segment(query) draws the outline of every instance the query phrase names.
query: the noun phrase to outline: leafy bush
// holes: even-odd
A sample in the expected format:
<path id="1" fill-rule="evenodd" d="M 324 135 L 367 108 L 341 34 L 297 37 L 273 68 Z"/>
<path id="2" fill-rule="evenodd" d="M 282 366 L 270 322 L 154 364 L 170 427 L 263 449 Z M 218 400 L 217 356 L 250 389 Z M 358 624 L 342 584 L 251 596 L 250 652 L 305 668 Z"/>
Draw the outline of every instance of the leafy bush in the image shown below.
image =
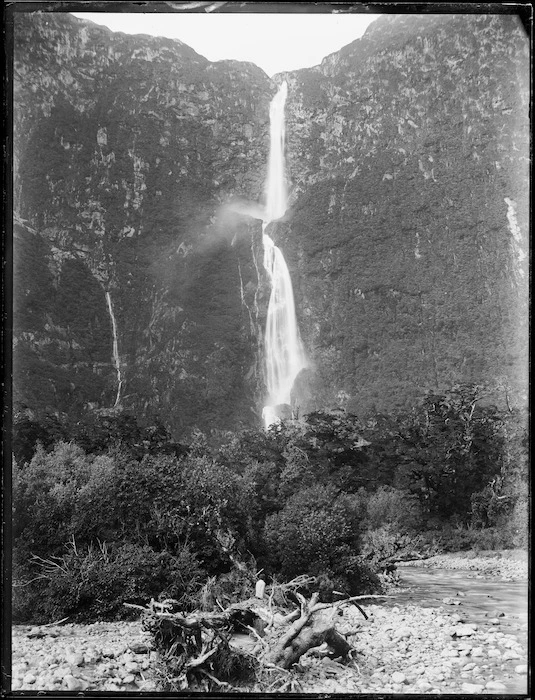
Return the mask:
<path id="1" fill-rule="evenodd" d="M 301 574 L 326 575 L 350 592 L 362 585 L 371 585 L 372 574 L 364 563 L 357 555 L 362 516 L 359 499 L 354 496 L 341 493 L 332 487 L 313 485 L 290 497 L 282 510 L 266 519 L 265 537 L 268 548 L 268 557 L 272 570 L 289 579 Z"/>
<path id="2" fill-rule="evenodd" d="M 49 452 L 59 441 L 74 442 L 87 453 L 96 454 L 106 453 L 110 448 L 120 446 L 134 457 L 140 459 L 146 454 L 172 454 L 179 456 L 187 452 L 187 447 L 173 441 L 167 429 L 157 419 L 148 424 L 127 410 L 119 410 L 112 412 L 89 412 L 81 416 L 57 416 L 42 412 L 34 416 L 32 412 L 22 406 L 13 415 L 13 451 L 16 461 L 21 464 L 30 462 L 39 443 Z"/>
<path id="3" fill-rule="evenodd" d="M 115 448 L 107 454 L 88 455 L 76 444 L 59 442 L 49 454 L 40 446 L 29 465 L 14 465 L 14 525 L 17 578 L 15 610 L 20 619 L 41 619 L 76 615 L 87 619 L 120 615 L 124 599 L 145 600 L 165 589 L 171 597 L 179 598 L 198 580 L 198 571 L 220 574 L 231 569 L 233 553 L 247 540 L 250 528 L 246 491 L 241 477 L 207 457 L 195 456 L 145 455 L 140 461 L 121 448 Z M 77 542 L 64 554 L 65 541 Z"/>
<path id="4" fill-rule="evenodd" d="M 478 547 L 477 542 L 477 530 L 473 526 L 461 524 L 445 524 L 441 529 L 441 539 L 444 551 L 453 552 L 463 552 L 469 550 L 475 546 Z"/>
<path id="5" fill-rule="evenodd" d="M 72 443 L 59 442 L 50 453 L 46 453 L 43 447 L 39 447 L 30 463 L 23 465 L 14 464 L 13 475 L 14 538 L 21 538 L 34 553 L 45 554 L 55 554 L 69 538 L 71 533 L 70 521 L 75 511 L 77 493 L 89 477 L 92 459 L 80 448 Z"/>
<path id="6" fill-rule="evenodd" d="M 85 622 L 97 619 L 114 619 L 123 618 L 128 615 L 123 603 L 128 602 L 143 604 L 163 591 L 180 601 L 185 609 L 190 606 L 205 574 L 193 552 L 185 545 L 177 557 L 164 552 L 156 552 L 149 547 L 135 545 L 128 543 L 114 548 L 101 543 L 79 549 L 73 539 L 63 557 L 33 558 L 33 580 L 23 581 L 16 587 L 17 594 L 14 605 L 13 617 L 15 622 L 23 622 L 30 618 L 34 622 L 47 622 L 68 616 L 72 621 Z"/>
<path id="7" fill-rule="evenodd" d="M 369 496 L 367 503 L 367 524 L 370 530 L 374 530 L 386 526 L 391 526 L 403 533 L 421 529 L 423 518 L 419 501 L 414 494 L 388 486 L 380 486 L 377 491 Z"/>
<path id="8" fill-rule="evenodd" d="M 371 563 L 379 564 L 388 560 L 401 551 L 404 546 L 407 546 L 407 540 L 401 536 L 398 531 L 393 528 L 391 523 L 378 528 L 367 530 L 364 534 L 362 540 L 362 553 L 367 559 Z"/>
<path id="9" fill-rule="evenodd" d="M 37 420 L 29 415 L 27 411 L 22 409 L 14 412 L 13 418 L 12 437 L 12 448 L 14 457 L 18 464 L 23 465 L 31 460 L 39 443 L 46 449 L 50 448 L 58 441 L 65 438 L 66 434 L 64 428 L 59 420 L 56 416 L 45 415 L 41 420 Z"/>

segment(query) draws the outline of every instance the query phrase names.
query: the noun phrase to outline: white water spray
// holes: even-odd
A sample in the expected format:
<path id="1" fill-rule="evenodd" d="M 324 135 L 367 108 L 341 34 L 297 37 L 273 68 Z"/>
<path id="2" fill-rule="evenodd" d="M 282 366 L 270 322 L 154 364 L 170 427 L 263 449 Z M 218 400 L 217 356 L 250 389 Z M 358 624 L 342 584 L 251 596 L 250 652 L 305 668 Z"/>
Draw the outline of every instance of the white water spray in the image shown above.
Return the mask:
<path id="1" fill-rule="evenodd" d="M 122 385 L 122 379 L 119 354 L 118 349 L 117 330 L 117 326 L 112 304 L 110 292 L 106 291 L 105 294 L 107 303 L 112 325 L 113 339 L 113 358 L 116 370 L 118 385 L 114 408 L 119 404 Z"/>
<path id="2" fill-rule="evenodd" d="M 294 382 L 299 373 L 306 365 L 306 358 L 300 338 L 295 313 L 295 307 L 291 278 L 283 254 L 266 232 L 268 224 L 284 215 L 287 207 L 284 154 L 285 134 L 284 108 L 287 95 L 287 85 L 285 81 L 270 104 L 270 146 L 266 192 L 266 204 L 262 225 L 264 254 L 263 262 L 271 281 L 272 289 L 268 307 L 265 338 L 266 381 L 268 391 L 267 404 L 263 410 L 264 423 L 266 428 L 279 421 L 277 407 L 282 404 L 291 405 L 291 393 Z"/>

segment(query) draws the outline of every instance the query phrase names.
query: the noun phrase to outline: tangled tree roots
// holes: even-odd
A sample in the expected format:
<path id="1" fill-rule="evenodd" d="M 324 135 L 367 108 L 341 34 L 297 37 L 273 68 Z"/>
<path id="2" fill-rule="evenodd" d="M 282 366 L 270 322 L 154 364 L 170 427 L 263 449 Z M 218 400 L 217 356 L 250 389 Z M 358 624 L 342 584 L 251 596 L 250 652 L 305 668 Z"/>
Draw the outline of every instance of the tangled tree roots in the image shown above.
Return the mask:
<path id="1" fill-rule="evenodd" d="M 167 601 L 168 605 L 160 605 L 160 611 L 153 605 L 144 610 L 143 627 L 152 634 L 156 648 L 160 654 L 161 663 L 160 674 L 164 690 L 173 691 L 189 689 L 208 690 L 214 687 L 228 686 L 238 682 L 249 682 L 254 680 L 259 663 L 255 656 L 232 644 L 233 637 L 256 626 L 260 628 L 259 618 L 250 611 L 242 607 L 234 606 L 220 613 L 200 612 L 185 615 L 168 611 L 172 601 Z"/>
<path id="2" fill-rule="evenodd" d="M 358 596 L 333 603 L 318 603 L 318 593 L 314 594 L 309 601 L 297 592 L 300 608 L 286 614 L 273 608 L 273 594 L 268 600 L 252 598 L 217 612 L 197 612 L 186 614 L 174 610 L 175 601 L 153 602 L 145 608 L 129 605 L 143 611 L 143 627 L 152 634 L 160 659 L 159 672 L 162 690 L 170 692 L 189 690 L 199 691 L 230 690 L 253 686 L 259 690 L 293 689 L 294 679 L 285 677 L 288 671 L 309 650 L 326 645 L 330 656 L 346 662 L 350 659 L 352 648 L 344 636 L 335 629 L 336 610 L 344 604 L 353 603 L 365 614 L 355 601 L 361 598 L 373 598 L 385 596 Z"/>

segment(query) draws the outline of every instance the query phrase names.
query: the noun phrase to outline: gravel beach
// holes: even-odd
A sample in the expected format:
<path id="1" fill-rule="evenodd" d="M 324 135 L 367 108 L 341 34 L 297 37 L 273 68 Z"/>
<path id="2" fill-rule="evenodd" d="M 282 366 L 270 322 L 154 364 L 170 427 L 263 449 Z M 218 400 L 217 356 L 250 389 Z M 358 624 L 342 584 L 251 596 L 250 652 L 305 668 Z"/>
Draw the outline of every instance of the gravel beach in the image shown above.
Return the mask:
<path id="1" fill-rule="evenodd" d="M 481 578 L 491 577 L 506 580 L 528 580 L 528 552 L 521 550 L 501 550 L 503 551 L 484 552 L 477 554 L 470 552 L 438 554 L 427 559 L 405 562 L 406 565 L 435 569 L 454 570 L 462 570 L 472 572 L 474 577 Z M 402 567 L 404 562 L 397 565 Z"/>
<path id="2" fill-rule="evenodd" d="M 345 606 L 336 626 L 357 651 L 352 665 L 343 665 L 308 653 L 292 672 L 295 691 L 308 693 L 497 694 L 527 694 L 527 623 L 518 628 L 525 632 L 526 643 L 500 629 L 501 618 L 490 619 L 486 625 L 477 625 L 463 618 L 459 608 L 453 612 L 446 606 L 427 608 L 406 604 L 396 607 L 366 606 L 368 620 L 353 606 Z M 143 632 L 139 622 L 117 622 L 86 625 L 68 624 L 36 627 L 18 626 L 13 627 L 13 653 L 12 690 L 101 691 L 156 691 L 157 685 L 151 670 L 157 657 L 148 634 Z M 487 568 L 489 558 L 441 555 L 433 559 L 442 568 L 460 568 L 486 575 L 520 578 L 527 576 L 527 558 L 514 559 L 494 558 L 494 569 Z M 495 561 L 500 561 L 500 570 L 496 569 Z"/>

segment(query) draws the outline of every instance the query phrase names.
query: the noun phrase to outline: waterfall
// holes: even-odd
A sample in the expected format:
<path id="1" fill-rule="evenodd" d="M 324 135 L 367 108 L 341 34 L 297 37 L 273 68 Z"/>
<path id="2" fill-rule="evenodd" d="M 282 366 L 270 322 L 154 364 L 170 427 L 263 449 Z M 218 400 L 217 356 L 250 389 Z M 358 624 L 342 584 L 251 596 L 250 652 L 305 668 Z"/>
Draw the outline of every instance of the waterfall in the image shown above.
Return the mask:
<path id="1" fill-rule="evenodd" d="M 116 369 L 118 385 L 114 408 L 119 404 L 122 385 L 122 379 L 117 337 L 117 326 L 115 316 L 113 310 L 110 292 L 106 290 L 105 294 L 107 303 L 112 325 L 113 339 L 113 346 L 112 350 L 114 363 Z"/>
<path id="2" fill-rule="evenodd" d="M 287 94 L 287 85 L 284 81 L 270 105 L 270 146 L 266 192 L 266 203 L 262 227 L 264 254 L 263 263 L 271 282 L 271 292 L 267 314 L 265 341 L 266 384 L 268 393 L 267 402 L 263 410 L 264 423 L 266 428 L 279 421 L 277 406 L 283 404 L 290 405 L 292 388 L 297 375 L 306 365 L 306 359 L 300 337 L 295 314 L 295 306 L 291 278 L 283 254 L 267 233 L 268 224 L 282 217 L 287 207 L 284 154 L 285 134 L 284 110 Z"/>

